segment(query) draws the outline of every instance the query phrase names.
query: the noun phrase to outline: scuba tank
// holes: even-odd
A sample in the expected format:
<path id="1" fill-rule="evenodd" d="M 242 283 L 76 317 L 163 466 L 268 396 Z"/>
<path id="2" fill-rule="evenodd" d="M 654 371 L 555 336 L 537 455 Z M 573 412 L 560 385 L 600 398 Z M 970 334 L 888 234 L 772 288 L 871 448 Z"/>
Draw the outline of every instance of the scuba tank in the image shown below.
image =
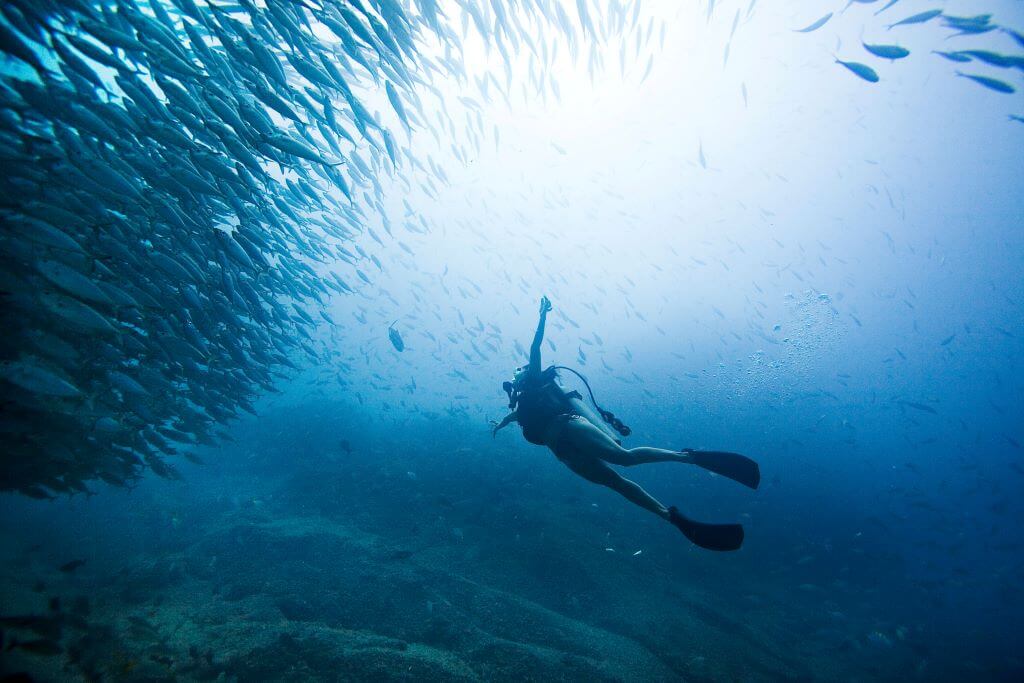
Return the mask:
<path id="1" fill-rule="evenodd" d="M 567 370 L 574 374 L 583 382 L 586 387 L 592 403 L 603 421 L 623 437 L 627 437 L 631 434 L 632 430 L 619 419 L 610 411 L 603 409 L 596 401 L 596 399 L 587 379 L 580 373 L 571 367 L 563 366 L 550 366 L 555 369 Z"/>

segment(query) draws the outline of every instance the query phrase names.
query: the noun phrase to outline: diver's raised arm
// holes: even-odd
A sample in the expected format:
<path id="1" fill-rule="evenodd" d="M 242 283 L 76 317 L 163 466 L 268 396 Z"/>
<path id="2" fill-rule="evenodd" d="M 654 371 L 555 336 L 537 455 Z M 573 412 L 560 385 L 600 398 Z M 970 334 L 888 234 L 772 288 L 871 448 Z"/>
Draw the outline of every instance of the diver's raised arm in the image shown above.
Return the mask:
<path id="1" fill-rule="evenodd" d="M 542 296 L 539 313 L 539 321 L 531 347 L 530 352 L 529 368 L 532 373 L 539 373 L 541 370 L 541 344 L 543 340 L 546 317 L 547 313 L 552 309 L 552 305 L 546 296 Z"/>

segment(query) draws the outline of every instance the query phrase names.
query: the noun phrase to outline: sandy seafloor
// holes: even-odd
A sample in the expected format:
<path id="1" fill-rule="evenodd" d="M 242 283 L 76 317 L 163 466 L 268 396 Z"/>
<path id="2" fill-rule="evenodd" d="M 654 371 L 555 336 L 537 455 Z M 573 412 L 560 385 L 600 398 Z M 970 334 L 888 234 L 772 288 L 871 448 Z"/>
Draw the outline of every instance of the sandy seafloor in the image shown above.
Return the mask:
<path id="1" fill-rule="evenodd" d="M 467 681 L 638 680 L 736 681 L 1013 680 L 1024 668 L 1011 653 L 985 650 L 985 633 L 951 631 L 918 615 L 951 610 L 950 605 L 921 605 L 880 570 L 859 572 L 850 559 L 822 558 L 820 549 L 775 547 L 763 540 L 777 521 L 744 516 L 749 542 L 740 554 L 709 554 L 690 545 L 671 527 L 573 475 L 544 450 L 440 424 L 408 424 L 401 433 L 370 425 L 357 435 L 302 421 L 307 413 L 300 409 L 241 424 L 236 443 L 202 454 L 208 464 L 187 468 L 183 482 L 147 480 L 130 492 L 104 488 L 97 497 L 49 502 L 3 499 L 2 614 L 46 614 L 51 597 L 59 597 L 61 615 L 74 614 L 62 627 L 63 654 L 43 656 L 14 649 L 3 654 L 3 673 L 27 672 L 41 680 L 463 680 Z M 785 484 L 775 480 L 755 495 L 784 496 Z M 654 481 L 673 465 L 655 465 L 637 480 Z M 719 486 L 712 476 L 693 470 L 694 486 Z M 61 573 L 60 564 L 84 558 L 81 568 Z M 352 441 L 351 453 L 337 445 L 343 436 Z"/>

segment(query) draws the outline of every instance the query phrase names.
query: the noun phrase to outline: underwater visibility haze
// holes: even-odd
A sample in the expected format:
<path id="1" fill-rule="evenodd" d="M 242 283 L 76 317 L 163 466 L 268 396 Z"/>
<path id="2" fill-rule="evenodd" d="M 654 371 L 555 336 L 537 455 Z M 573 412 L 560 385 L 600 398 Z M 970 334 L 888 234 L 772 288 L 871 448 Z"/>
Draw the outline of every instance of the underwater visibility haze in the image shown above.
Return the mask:
<path id="1" fill-rule="evenodd" d="M 1024 5 L 1018 0 L 859 0 L 799 3 L 740 0 L 6 0 L 0 7 L 0 530 L 0 675 L 4 680 L 875 681 L 1024 680 L 1024 408 Z"/>

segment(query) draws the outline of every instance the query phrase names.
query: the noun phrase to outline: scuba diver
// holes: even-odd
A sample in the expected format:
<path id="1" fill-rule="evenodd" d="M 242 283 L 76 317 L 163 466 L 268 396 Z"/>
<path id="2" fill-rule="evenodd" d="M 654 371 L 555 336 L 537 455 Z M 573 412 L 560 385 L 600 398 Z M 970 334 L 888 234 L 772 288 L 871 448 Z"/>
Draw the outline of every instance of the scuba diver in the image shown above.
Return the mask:
<path id="1" fill-rule="evenodd" d="M 541 350 L 547 313 L 553 309 L 546 295 L 540 301 L 540 318 L 530 350 L 529 364 L 517 369 L 513 382 L 502 383 L 509 398 L 510 413 L 499 422 L 492 421 L 492 435 L 513 422 L 519 423 L 526 440 L 533 444 L 547 446 L 570 470 L 587 480 L 614 490 L 635 504 L 650 511 L 674 525 L 694 544 L 710 550 L 729 551 L 739 549 L 745 536 L 740 524 L 711 524 L 694 521 L 681 514 L 676 507 L 666 507 L 634 482 L 621 476 L 608 465 L 630 466 L 656 462 L 676 462 L 696 465 L 756 489 L 760 481 L 759 467 L 753 460 L 735 453 L 686 449 L 674 451 L 650 447 L 625 448 L 605 425 L 610 425 L 620 436 L 628 436 L 631 430 L 608 411 L 598 406 L 586 379 L 572 368 L 553 366 L 541 370 Z M 567 392 L 556 382 L 559 369 L 570 370 L 583 381 L 600 416 L 594 414 L 577 391 Z"/>

